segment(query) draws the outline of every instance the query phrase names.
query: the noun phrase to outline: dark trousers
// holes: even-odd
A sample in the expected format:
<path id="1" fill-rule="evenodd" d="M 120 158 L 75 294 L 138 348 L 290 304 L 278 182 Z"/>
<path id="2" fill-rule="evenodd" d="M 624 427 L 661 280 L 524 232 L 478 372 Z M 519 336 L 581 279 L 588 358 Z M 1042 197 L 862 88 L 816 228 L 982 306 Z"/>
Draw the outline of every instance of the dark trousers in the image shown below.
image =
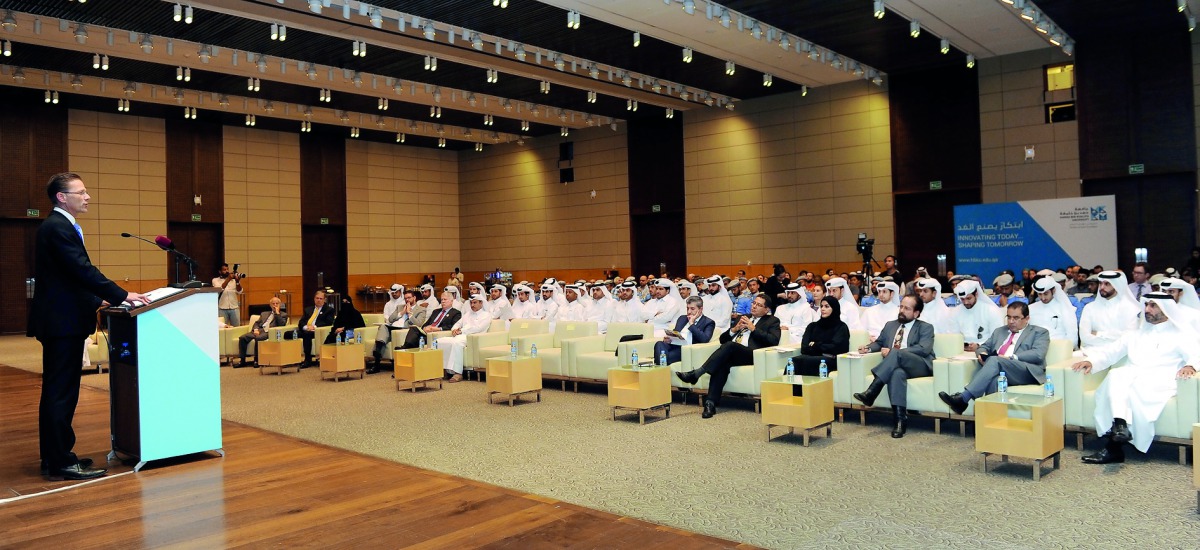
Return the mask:
<path id="1" fill-rule="evenodd" d="M 305 361 L 306 364 L 312 362 L 312 344 L 315 337 L 315 331 L 311 332 L 301 328 L 299 331 L 303 344 L 302 344 Z"/>
<path id="2" fill-rule="evenodd" d="M 932 376 L 932 371 L 923 358 L 905 350 L 898 350 L 894 349 L 871 371 L 877 381 L 887 384 L 889 399 L 893 406 L 907 407 L 907 381 L 911 378 L 925 377 Z"/>
<path id="3" fill-rule="evenodd" d="M 255 341 L 266 341 L 269 337 L 269 330 L 264 331 L 260 331 L 260 333 L 256 338 L 251 331 L 238 337 L 239 338 L 239 356 L 242 362 L 244 362 L 247 355 L 250 342 Z M 255 358 L 256 364 L 258 359 L 258 346 L 255 344 Z"/>
<path id="4" fill-rule="evenodd" d="M 420 339 L 424 336 L 420 331 L 415 328 L 410 328 L 406 334 L 404 342 L 400 349 L 413 349 L 418 347 Z M 427 340 L 426 345 L 431 344 Z"/>
<path id="5" fill-rule="evenodd" d="M 76 439 L 72 424 L 79 397 L 82 363 L 86 334 L 40 339 L 43 349 L 43 378 L 39 409 L 39 431 L 41 459 L 46 462 L 51 471 L 71 466 L 78 462 L 77 456 L 72 452 Z"/>
<path id="6" fill-rule="evenodd" d="M 711 401 L 716 405 L 720 404 L 723 388 L 728 379 L 730 371 L 733 366 L 753 364 L 753 351 L 749 348 L 732 340 L 721 345 L 705 362 L 700 369 L 710 375 L 710 380 L 707 399 Z"/>
<path id="7" fill-rule="evenodd" d="M 819 376 L 819 364 L 823 358 L 826 362 L 829 372 L 837 371 L 836 356 L 831 357 L 822 355 L 813 356 L 805 355 L 793 356 L 793 363 L 795 370 L 795 374 L 809 376 Z"/>
<path id="8" fill-rule="evenodd" d="M 654 355 L 653 359 L 656 365 L 659 363 L 658 359 L 664 350 L 666 353 L 668 365 L 681 361 L 681 346 L 669 344 L 661 341 L 655 343 L 654 350 Z"/>
<path id="9" fill-rule="evenodd" d="M 1044 367 L 1006 358 L 994 356 L 989 356 L 979 370 L 965 388 L 974 399 L 997 391 L 997 381 L 1000 370 L 1004 370 L 1009 386 L 1036 384 L 1044 383 Z"/>

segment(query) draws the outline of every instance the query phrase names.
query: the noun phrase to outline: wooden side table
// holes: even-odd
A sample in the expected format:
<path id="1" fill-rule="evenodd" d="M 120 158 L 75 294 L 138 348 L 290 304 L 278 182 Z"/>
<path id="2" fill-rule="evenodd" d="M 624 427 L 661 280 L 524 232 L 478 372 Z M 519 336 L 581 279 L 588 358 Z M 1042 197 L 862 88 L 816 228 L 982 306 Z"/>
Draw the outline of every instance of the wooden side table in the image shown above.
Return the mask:
<path id="1" fill-rule="evenodd" d="M 345 373 L 348 379 L 351 372 L 358 372 L 361 380 L 365 372 L 365 360 L 361 346 L 356 344 L 339 345 L 333 344 L 323 344 L 320 349 L 320 372 L 323 380 L 328 372 L 332 374 L 335 381 L 340 381 L 340 376 Z"/>
<path id="2" fill-rule="evenodd" d="M 663 366 L 635 368 L 628 365 L 608 369 L 608 390 L 609 404 L 615 421 L 619 409 L 638 413 L 639 424 L 644 424 L 646 411 L 665 410 L 665 417 L 669 419 L 672 400 L 671 391 L 671 372 L 669 367 Z"/>
<path id="3" fill-rule="evenodd" d="M 794 375 L 786 375 L 765 380 L 761 383 L 762 423 L 766 425 L 766 434 L 768 443 L 772 439 L 771 429 L 776 426 L 789 427 L 789 433 L 794 433 L 796 429 L 803 430 L 803 446 L 809 446 L 811 433 L 815 430 L 825 427 L 826 437 L 831 437 L 834 417 L 833 396 L 834 383 L 832 378 Z M 795 395 L 794 389 L 799 387 L 801 395 Z"/>
<path id="4" fill-rule="evenodd" d="M 303 360 L 303 341 L 299 339 L 278 341 L 272 340 L 258 341 L 258 360 L 260 376 L 269 368 L 275 368 L 277 374 L 282 374 L 285 368 L 295 368 L 297 373 Z"/>
<path id="5" fill-rule="evenodd" d="M 1064 416 L 1062 396 L 1047 398 L 1040 395 L 1030 395 L 1007 392 L 991 394 L 975 400 L 976 432 L 976 450 L 982 454 L 982 471 L 986 473 L 988 469 L 987 459 L 990 455 L 999 454 L 1002 461 L 1008 461 L 1009 455 L 1034 459 L 1033 477 L 1035 481 L 1040 479 L 1042 467 L 1047 460 L 1052 460 L 1055 470 L 1061 466 L 1061 452 L 1064 447 L 1063 428 Z"/>
<path id="6" fill-rule="evenodd" d="M 442 389 L 443 373 L 443 351 L 439 349 L 396 349 L 393 353 L 395 377 L 398 392 L 402 390 L 401 381 L 408 381 L 411 391 L 416 393 L 418 383 L 424 388 L 428 388 L 430 383 L 436 380 L 438 385 L 438 389 Z"/>
<path id="7" fill-rule="evenodd" d="M 541 358 L 526 356 L 504 356 L 488 358 L 486 383 L 488 402 L 492 403 L 493 394 L 507 395 L 510 407 L 514 405 L 514 400 L 525 394 L 535 394 L 536 400 L 540 402 L 542 386 Z"/>

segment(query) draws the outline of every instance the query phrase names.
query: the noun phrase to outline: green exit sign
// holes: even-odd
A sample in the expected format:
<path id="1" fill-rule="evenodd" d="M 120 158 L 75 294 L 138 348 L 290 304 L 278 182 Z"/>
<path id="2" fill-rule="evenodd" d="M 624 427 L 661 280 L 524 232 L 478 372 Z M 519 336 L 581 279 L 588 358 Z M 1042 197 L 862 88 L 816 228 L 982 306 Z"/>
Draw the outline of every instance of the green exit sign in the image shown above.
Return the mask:
<path id="1" fill-rule="evenodd" d="M 32 209 L 27 209 L 26 213 L 27 217 L 40 217 L 40 210 L 38 209 L 34 209 L 30 208 Z"/>
<path id="2" fill-rule="evenodd" d="M 929 183 L 930 190 L 941 190 L 943 187 L 943 182 L 940 180 L 936 180 Z"/>
<path id="3" fill-rule="evenodd" d="M 321 217 L 323 218 L 320 218 L 319 223 L 321 225 L 329 225 L 329 218 L 325 217 Z"/>
<path id="4" fill-rule="evenodd" d="M 202 218 L 201 214 L 192 214 L 191 217 L 191 221 L 194 222 L 201 222 Z"/>
<path id="5" fill-rule="evenodd" d="M 1132 164 L 1128 166 L 1128 173 L 1131 175 L 1141 175 L 1145 173 L 1145 168 L 1144 164 Z"/>

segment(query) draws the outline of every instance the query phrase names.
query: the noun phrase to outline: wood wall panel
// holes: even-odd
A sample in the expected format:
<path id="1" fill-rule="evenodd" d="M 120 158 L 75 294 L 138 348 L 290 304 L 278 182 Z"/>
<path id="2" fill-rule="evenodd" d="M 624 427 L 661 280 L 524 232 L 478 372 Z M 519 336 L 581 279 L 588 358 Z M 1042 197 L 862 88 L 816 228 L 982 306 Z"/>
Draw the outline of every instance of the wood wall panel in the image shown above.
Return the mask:
<path id="1" fill-rule="evenodd" d="M 67 158 L 67 109 L 35 105 L 16 109 L 0 109 L 0 217 L 25 218 L 27 208 L 40 209 L 43 218 L 52 207 L 45 193 L 45 186 L 51 175 L 69 170 Z M 11 92 L 0 93 L 0 102 L 15 101 Z"/>
<path id="2" fill-rule="evenodd" d="M 202 223 L 219 223 L 224 221 L 224 193 L 223 178 L 222 127 L 218 124 L 209 124 L 166 118 L 167 210 L 168 220 L 172 222 L 191 222 L 193 214 L 200 214 Z M 201 198 L 201 204 L 196 206 L 194 198 L 198 194 Z"/>
<path id="3" fill-rule="evenodd" d="M 345 163 L 346 159 L 344 139 L 321 135 L 305 135 L 300 138 L 301 168 L 300 180 L 301 188 L 301 223 L 305 225 L 319 225 L 321 218 L 328 218 L 329 225 L 338 226 L 346 226 L 346 174 Z"/>
<path id="4" fill-rule="evenodd" d="M 675 272 L 683 271 L 687 264 L 687 248 L 678 244 L 686 241 L 686 234 L 683 131 L 683 115 L 676 119 L 655 118 L 630 121 L 627 137 L 628 151 L 630 242 L 633 268 L 639 272 L 658 272 L 660 263 L 664 263 Z M 661 211 L 653 212 L 656 205 Z"/>
<path id="5" fill-rule="evenodd" d="M 981 166 L 978 74 L 974 70 L 957 67 L 894 75 L 889 80 L 893 191 L 898 192 L 914 192 L 930 190 L 930 181 L 941 181 L 944 189 L 975 189 L 981 186 Z M 904 246 L 897 241 L 897 248 Z"/>

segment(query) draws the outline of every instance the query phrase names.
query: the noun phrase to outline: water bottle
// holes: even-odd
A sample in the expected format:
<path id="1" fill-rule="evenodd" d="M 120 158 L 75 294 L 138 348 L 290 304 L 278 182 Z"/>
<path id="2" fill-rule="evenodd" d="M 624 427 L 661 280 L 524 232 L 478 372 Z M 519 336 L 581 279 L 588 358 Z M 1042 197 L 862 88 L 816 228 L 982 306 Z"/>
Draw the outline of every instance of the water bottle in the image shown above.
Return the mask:
<path id="1" fill-rule="evenodd" d="M 636 349 L 632 351 L 631 360 L 631 362 L 634 368 L 636 368 L 639 362 L 638 354 Z"/>
<path id="2" fill-rule="evenodd" d="M 1046 373 L 1046 380 L 1044 386 L 1044 397 L 1049 398 L 1053 398 L 1055 394 L 1055 390 L 1052 375 Z"/>
<path id="3" fill-rule="evenodd" d="M 362 342 L 362 332 L 360 331 L 356 333 L 356 343 L 361 344 Z"/>
<path id="4" fill-rule="evenodd" d="M 997 382 L 997 391 L 1000 393 L 1006 393 L 1008 388 L 1008 381 L 1005 372 L 1001 370 L 998 377 Z"/>
<path id="5" fill-rule="evenodd" d="M 418 349 L 424 349 L 426 341 L 425 340 L 424 336 L 419 337 L 419 344 Z"/>
<path id="6" fill-rule="evenodd" d="M 299 330 L 298 328 L 294 328 L 292 332 L 293 339 L 299 339 Z"/>
<path id="7" fill-rule="evenodd" d="M 829 377 L 829 370 L 825 359 L 822 359 L 819 366 L 819 374 L 820 378 L 824 379 Z"/>
<path id="8" fill-rule="evenodd" d="M 277 329 L 275 332 L 275 341 L 281 341 L 283 340 L 282 331 L 281 329 Z"/>
<path id="9" fill-rule="evenodd" d="M 347 331 L 346 341 L 348 344 L 351 343 L 355 342 L 355 332 L 352 328 Z"/>
<path id="10" fill-rule="evenodd" d="M 537 357 L 537 349 L 536 344 L 531 344 L 531 357 Z"/>
<path id="11" fill-rule="evenodd" d="M 660 350 L 659 359 L 659 365 L 662 366 L 667 366 L 667 355 L 665 351 L 665 350 L 661 351 Z"/>
<path id="12" fill-rule="evenodd" d="M 511 344 L 510 353 L 510 357 L 516 358 L 518 354 L 518 345 L 516 340 L 514 339 Z"/>
<path id="13" fill-rule="evenodd" d="M 433 350 L 437 350 L 438 348 L 438 339 L 436 338 L 435 337 L 432 341 L 432 348 Z"/>
<path id="14" fill-rule="evenodd" d="M 785 375 L 790 376 L 794 375 L 794 365 L 793 358 L 789 357 L 786 364 L 785 371 Z"/>

